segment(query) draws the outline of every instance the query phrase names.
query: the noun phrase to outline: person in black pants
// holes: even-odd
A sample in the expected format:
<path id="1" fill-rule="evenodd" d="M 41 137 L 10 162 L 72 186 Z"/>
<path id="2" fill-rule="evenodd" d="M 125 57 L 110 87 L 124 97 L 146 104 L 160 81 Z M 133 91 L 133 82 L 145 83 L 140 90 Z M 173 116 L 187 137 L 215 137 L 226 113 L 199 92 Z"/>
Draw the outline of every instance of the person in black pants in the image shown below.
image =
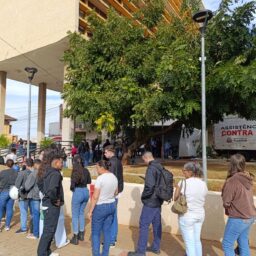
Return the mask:
<path id="1" fill-rule="evenodd" d="M 42 202 L 44 218 L 44 227 L 42 235 L 38 246 L 37 255 L 40 256 L 59 255 L 57 254 L 51 253 L 50 246 L 57 228 L 58 220 L 60 212 L 60 208 L 64 203 L 64 196 L 62 184 L 62 176 L 60 172 L 63 166 L 63 161 L 60 155 L 55 155 L 49 154 L 51 166 L 47 166 L 40 185 L 39 188 L 43 193 L 44 195 Z M 44 168 L 43 164 L 40 168 Z M 43 161 L 44 164 L 44 158 Z"/>

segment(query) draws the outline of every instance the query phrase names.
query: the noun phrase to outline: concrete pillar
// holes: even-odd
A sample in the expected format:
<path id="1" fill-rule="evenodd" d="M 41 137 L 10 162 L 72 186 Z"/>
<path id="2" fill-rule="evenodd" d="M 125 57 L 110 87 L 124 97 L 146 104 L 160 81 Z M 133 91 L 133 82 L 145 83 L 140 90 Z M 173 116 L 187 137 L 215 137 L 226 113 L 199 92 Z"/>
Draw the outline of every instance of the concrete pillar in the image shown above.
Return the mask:
<path id="1" fill-rule="evenodd" d="M 62 130 L 62 142 L 63 140 L 62 146 L 64 146 L 68 149 L 66 150 L 70 150 L 70 147 L 74 137 L 74 121 L 70 118 L 65 118 L 63 115 L 62 118 L 62 126 L 61 124 Z M 66 103 L 64 101 L 63 106 L 63 112 L 64 112 L 66 107 Z"/>
<path id="2" fill-rule="evenodd" d="M 45 123 L 46 105 L 46 91 L 47 87 L 46 83 L 40 83 L 39 85 L 38 102 L 38 114 L 37 131 L 37 142 L 40 143 L 41 141 L 45 136 Z"/>
<path id="3" fill-rule="evenodd" d="M 2 71 L 0 71 L 0 134 L 3 134 L 4 132 L 4 121 L 5 111 L 6 93 L 6 79 L 7 75 L 6 72 Z"/>

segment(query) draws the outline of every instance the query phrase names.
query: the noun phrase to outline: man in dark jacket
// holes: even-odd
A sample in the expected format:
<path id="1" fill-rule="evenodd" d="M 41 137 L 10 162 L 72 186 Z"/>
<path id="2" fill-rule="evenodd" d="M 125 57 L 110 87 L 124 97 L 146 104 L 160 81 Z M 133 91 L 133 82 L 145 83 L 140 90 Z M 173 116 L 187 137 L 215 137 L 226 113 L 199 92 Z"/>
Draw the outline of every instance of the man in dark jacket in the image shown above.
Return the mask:
<path id="1" fill-rule="evenodd" d="M 155 254 L 160 254 L 160 245 L 162 233 L 161 214 L 161 205 L 163 204 L 163 200 L 158 198 L 154 193 L 157 182 L 161 174 L 160 170 L 163 168 L 159 162 L 155 161 L 151 152 L 145 152 L 142 157 L 144 161 L 148 166 L 146 173 L 145 180 L 144 189 L 141 198 L 143 205 L 142 212 L 140 218 L 140 230 L 138 243 L 136 252 L 129 252 L 128 256 L 146 256 L 146 251 L 151 252 Z M 154 241 L 150 247 L 147 247 L 149 228 L 150 224 L 154 225 L 153 226 Z"/>
<path id="2" fill-rule="evenodd" d="M 121 161 L 115 155 L 115 148 L 112 146 L 114 145 L 109 145 L 105 147 L 105 151 L 104 154 L 107 159 L 109 159 L 110 164 L 109 171 L 111 172 L 117 177 L 118 181 L 118 193 L 121 193 L 123 190 L 124 185 L 123 178 L 123 167 Z M 117 206 L 116 208 L 115 215 L 113 223 L 111 227 L 111 246 L 114 247 L 117 240 L 118 229 L 117 210 Z M 117 195 L 116 202 L 116 207 L 118 203 L 118 197 Z"/>
<path id="3" fill-rule="evenodd" d="M 62 184 L 62 176 L 60 172 L 63 166 L 63 161 L 58 155 L 52 159 L 51 163 L 51 167 L 47 168 L 43 180 L 43 192 L 44 196 L 42 202 L 44 218 L 44 227 L 42 236 L 39 243 L 37 252 L 39 256 L 47 256 L 51 254 L 50 246 L 55 233 L 57 228 L 58 220 L 60 212 L 60 208 L 64 203 L 64 196 Z"/>

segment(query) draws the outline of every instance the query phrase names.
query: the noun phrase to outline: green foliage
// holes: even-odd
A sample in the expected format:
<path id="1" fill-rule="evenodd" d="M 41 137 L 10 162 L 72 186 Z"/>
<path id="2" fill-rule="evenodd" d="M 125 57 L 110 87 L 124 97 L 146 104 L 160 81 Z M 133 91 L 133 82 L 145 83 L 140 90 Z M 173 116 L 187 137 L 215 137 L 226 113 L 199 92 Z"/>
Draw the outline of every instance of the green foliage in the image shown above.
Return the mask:
<path id="1" fill-rule="evenodd" d="M 74 138 L 74 145 L 77 147 L 79 144 L 84 138 L 84 136 L 78 133 L 75 133 Z"/>
<path id="2" fill-rule="evenodd" d="M 2 134 L 0 136 L 0 148 L 6 148 L 10 145 L 10 141 L 7 137 L 6 135 Z"/>
<path id="3" fill-rule="evenodd" d="M 256 63 L 256 31 L 254 26 L 252 26 L 256 9 L 256 2 L 252 1 L 241 5 L 240 1 L 224 0 L 222 3 L 216 15 L 210 23 L 207 32 L 207 41 L 206 45 L 208 50 L 208 56 L 207 67 L 208 65 L 207 79 L 208 89 L 207 94 L 208 119 L 214 121 L 219 120 L 223 115 L 223 113 L 230 114 L 236 113 L 247 118 L 256 118 L 256 105 L 252 103 L 255 101 L 256 93 L 256 77 L 255 73 Z M 235 8 L 229 7 L 238 2 L 240 2 Z"/>
<path id="4" fill-rule="evenodd" d="M 49 138 L 44 138 L 40 143 L 40 148 L 43 149 L 50 147 L 53 143 L 54 145 L 54 143 L 53 139 Z"/>
<path id="5" fill-rule="evenodd" d="M 166 3 L 162 0 L 145 0 L 146 5 L 145 5 L 139 9 L 141 10 L 136 14 L 136 18 L 138 18 L 138 20 L 148 28 L 151 29 L 157 25 L 162 19 L 162 15 L 164 10 L 165 4 Z"/>
<path id="6" fill-rule="evenodd" d="M 67 68 L 66 81 L 62 95 L 68 106 L 65 115 L 71 117 L 77 116 L 98 129 L 106 128 L 110 131 L 118 131 L 133 127 L 140 131 L 144 131 L 156 121 L 172 119 L 177 119 L 195 127 L 201 124 L 201 96 L 200 67 L 200 35 L 197 27 L 192 20 L 192 11 L 199 9 L 198 0 L 184 1 L 178 17 L 173 16 L 171 24 L 162 23 L 163 1 L 148 0 L 145 7 L 136 15 L 142 25 L 137 24 L 132 20 L 120 16 L 113 11 L 109 12 L 107 22 L 102 22 L 93 15 L 88 18 L 93 36 L 90 40 L 86 40 L 76 33 L 69 34 L 70 49 L 65 52 L 63 59 Z M 208 26 L 206 35 L 207 65 L 207 116 L 208 122 L 220 120 L 224 114 L 237 113 L 242 116 L 249 117 L 256 117 L 256 106 L 254 102 L 256 94 L 255 58 L 256 54 L 255 45 L 255 28 L 250 26 L 255 10 L 255 1 L 231 9 L 232 0 L 224 0 L 217 13 Z M 145 33 L 146 28 L 151 29 L 157 27 L 155 33 L 152 37 Z"/>

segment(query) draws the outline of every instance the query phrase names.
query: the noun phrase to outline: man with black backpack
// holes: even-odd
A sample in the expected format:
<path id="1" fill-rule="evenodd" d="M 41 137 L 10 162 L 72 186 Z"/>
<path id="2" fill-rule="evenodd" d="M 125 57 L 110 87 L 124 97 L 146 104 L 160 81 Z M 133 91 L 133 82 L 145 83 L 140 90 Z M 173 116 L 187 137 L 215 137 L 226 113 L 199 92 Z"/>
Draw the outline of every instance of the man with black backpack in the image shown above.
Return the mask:
<path id="1" fill-rule="evenodd" d="M 161 207 L 164 201 L 170 201 L 172 197 L 173 189 L 173 177 L 171 173 L 163 168 L 162 165 L 155 160 L 151 152 L 145 152 L 142 157 L 144 161 L 148 166 L 146 172 L 144 188 L 141 198 L 143 206 L 140 218 L 140 227 L 139 238 L 136 251 L 134 252 L 129 252 L 127 256 L 145 256 L 146 252 L 151 252 L 155 254 L 160 254 L 160 245 L 162 233 L 161 214 Z M 154 239 L 152 244 L 149 248 L 147 246 L 150 223 L 153 225 L 153 231 Z"/>

